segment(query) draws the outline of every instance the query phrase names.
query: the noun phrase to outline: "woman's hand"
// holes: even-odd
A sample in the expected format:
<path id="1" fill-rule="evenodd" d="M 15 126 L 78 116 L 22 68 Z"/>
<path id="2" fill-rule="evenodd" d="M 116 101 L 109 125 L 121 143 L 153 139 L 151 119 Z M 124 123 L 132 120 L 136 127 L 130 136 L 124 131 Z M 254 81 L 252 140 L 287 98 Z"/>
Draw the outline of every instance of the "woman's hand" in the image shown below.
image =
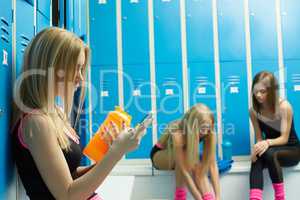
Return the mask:
<path id="1" fill-rule="evenodd" d="M 263 141 L 257 142 L 254 146 L 254 154 L 259 156 L 263 155 L 263 154 L 269 147 L 269 143 L 265 140 L 261 140 Z"/>
<path id="2" fill-rule="evenodd" d="M 121 130 L 113 123 L 111 123 L 111 131 L 109 132 L 109 136 L 110 134 L 112 138 L 112 147 L 110 148 L 116 149 L 120 151 L 125 153 L 136 149 L 140 143 L 141 137 L 140 138 L 138 133 L 137 135 L 137 130 L 132 128 L 129 128 L 125 126 L 125 123 L 122 124 Z M 139 132 L 144 131 L 146 130 L 144 128 L 143 130 L 139 130 Z"/>
<path id="3" fill-rule="evenodd" d="M 255 163 L 257 160 L 257 156 L 254 151 L 253 151 L 251 155 L 251 159 L 252 163 Z"/>

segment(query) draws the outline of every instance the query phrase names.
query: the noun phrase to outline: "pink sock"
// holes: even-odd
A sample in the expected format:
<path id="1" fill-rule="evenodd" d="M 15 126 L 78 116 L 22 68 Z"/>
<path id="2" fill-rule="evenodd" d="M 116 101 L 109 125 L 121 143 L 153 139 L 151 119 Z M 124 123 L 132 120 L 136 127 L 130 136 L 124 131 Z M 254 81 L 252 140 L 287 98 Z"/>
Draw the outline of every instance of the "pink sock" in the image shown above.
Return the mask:
<path id="1" fill-rule="evenodd" d="M 285 200 L 285 196 L 284 185 L 283 183 L 274 183 L 273 185 L 275 196 L 275 200 Z"/>
<path id="2" fill-rule="evenodd" d="M 262 196 L 263 191 L 260 189 L 251 189 L 250 192 L 250 200 L 262 200 L 263 199 Z"/>
<path id="3" fill-rule="evenodd" d="M 186 188 L 182 187 L 183 188 L 176 188 L 175 193 L 175 195 L 174 200 L 186 200 L 186 192 L 187 194 Z"/>
<path id="4" fill-rule="evenodd" d="M 208 193 L 204 194 L 202 198 L 204 199 L 202 200 L 215 200 L 215 197 L 213 193 Z"/>

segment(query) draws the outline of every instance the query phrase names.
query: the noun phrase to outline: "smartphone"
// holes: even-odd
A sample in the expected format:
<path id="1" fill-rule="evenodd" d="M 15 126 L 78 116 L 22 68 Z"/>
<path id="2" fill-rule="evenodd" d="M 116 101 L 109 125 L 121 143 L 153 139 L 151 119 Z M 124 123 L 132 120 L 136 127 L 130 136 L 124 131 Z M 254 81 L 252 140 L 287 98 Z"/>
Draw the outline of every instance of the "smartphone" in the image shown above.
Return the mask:
<path id="1" fill-rule="evenodd" d="M 145 133 L 144 134 L 144 129 L 147 129 L 151 124 L 153 120 L 153 115 L 152 113 L 148 113 L 137 125 L 135 128 L 136 130 L 136 134 L 137 132 L 138 136 L 142 137 Z"/>

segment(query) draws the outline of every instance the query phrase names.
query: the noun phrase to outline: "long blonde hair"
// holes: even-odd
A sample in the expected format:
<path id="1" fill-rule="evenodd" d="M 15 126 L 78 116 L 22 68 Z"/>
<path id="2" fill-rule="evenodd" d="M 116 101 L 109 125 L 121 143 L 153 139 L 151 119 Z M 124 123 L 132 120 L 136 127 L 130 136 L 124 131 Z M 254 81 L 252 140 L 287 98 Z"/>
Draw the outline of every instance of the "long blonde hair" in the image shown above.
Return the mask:
<path id="1" fill-rule="evenodd" d="M 62 149 L 68 149 L 70 144 L 68 139 L 65 133 L 66 129 L 71 131 L 70 121 L 69 117 L 72 107 L 74 91 L 71 89 L 75 87 L 69 83 L 74 83 L 74 79 L 78 60 L 81 51 L 85 51 L 85 66 L 88 66 L 89 56 L 89 49 L 76 35 L 61 28 L 52 27 L 43 30 L 35 36 L 26 49 L 24 55 L 22 69 L 22 73 L 15 85 L 14 93 L 13 117 L 15 121 L 22 113 L 26 113 L 37 109 L 50 119 L 51 124 L 54 126 L 57 139 Z M 55 106 L 55 95 L 57 91 L 57 85 L 60 80 L 63 80 L 64 88 L 64 110 L 62 111 Z M 83 101 L 85 90 L 83 89 L 81 93 L 81 102 Z M 81 76 L 85 77 L 85 70 Z"/>
<path id="2" fill-rule="evenodd" d="M 202 124 L 209 120 L 212 122 L 211 127 L 211 132 L 203 138 L 204 143 L 203 150 L 203 157 L 201 163 L 202 167 L 201 168 L 202 173 L 206 173 L 214 160 L 214 155 L 216 152 L 216 145 L 214 127 L 214 117 L 211 111 L 206 105 L 199 103 L 190 108 L 185 114 L 182 119 L 173 122 L 169 124 L 159 141 L 162 144 L 166 144 L 169 152 L 169 155 L 172 156 L 174 151 L 172 137 L 170 136 L 174 131 L 180 130 L 183 132 L 185 140 L 187 162 L 188 166 L 192 166 L 199 162 L 199 142 L 195 148 L 195 140 L 197 140 L 197 135 L 200 131 Z"/>

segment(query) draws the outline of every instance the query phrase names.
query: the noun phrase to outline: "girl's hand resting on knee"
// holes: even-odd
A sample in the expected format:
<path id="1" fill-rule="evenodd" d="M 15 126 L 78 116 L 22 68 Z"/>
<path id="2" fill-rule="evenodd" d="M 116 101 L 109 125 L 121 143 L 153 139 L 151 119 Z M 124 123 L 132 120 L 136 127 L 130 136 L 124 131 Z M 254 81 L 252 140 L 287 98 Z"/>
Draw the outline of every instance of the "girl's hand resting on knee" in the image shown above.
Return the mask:
<path id="1" fill-rule="evenodd" d="M 255 155 L 262 156 L 269 147 L 269 143 L 265 140 L 258 142 L 254 145 L 254 151 Z"/>

